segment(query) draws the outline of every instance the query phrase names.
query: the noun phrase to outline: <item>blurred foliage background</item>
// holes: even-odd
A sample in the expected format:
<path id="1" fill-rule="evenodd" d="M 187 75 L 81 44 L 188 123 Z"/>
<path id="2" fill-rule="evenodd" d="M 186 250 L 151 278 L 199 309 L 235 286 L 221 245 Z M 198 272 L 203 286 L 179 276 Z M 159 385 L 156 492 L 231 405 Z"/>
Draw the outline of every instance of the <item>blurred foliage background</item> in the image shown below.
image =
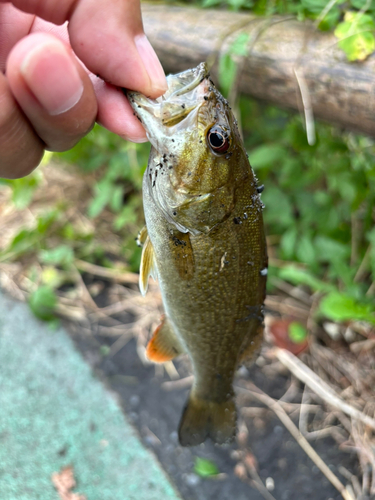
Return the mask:
<path id="1" fill-rule="evenodd" d="M 316 123 L 317 135 L 315 145 L 308 145 L 303 117 L 241 96 L 236 106 L 251 164 L 265 189 L 262 198 L 265 204 L 264 217 L 268 236 L 270 259 L 270 289 L 277 279 L 305 285 L 314 293 L 321 294 L 319 313 L 333 320 L 342 321 L 351 319 L 366 320 L 374 324 L 375 268 L 375 140 L 320 123 Z M 84 208 L 86 218 L 92 222 L 91 229 L 70 223 L 71 202 L 60 200 L 40 213 L 31 229 L 21 229 L 1 251 L 0 262 L 31 259 L 35 255 L 44 272 L 37 273 L 32 265 L 27 277 L 36 283 L 29 301 L 36 315 L 44 319 L 52 319 L 56 300 L 56 290 L 69 284 L 72 263 L 82 260 L 110 268 L 121 266 L 121 270 L 139 271 L 140 250 L 135 243 L 136 234 L 143 224 L 141 185 L 149 153 L 149 144 L 131 144 L 97 126 L 92 132 L 72 150 L 62 154 L 47 154 L 43 164 L 53 163 L 56 168 L 71 168 L 87 185 L 87 202 Z M 302 20 L 309 18 L 315 20 L 319 29 L 334 31 L 349 60 L 363 59 L 375 50 L 374 29 L 375 2 L 367 0 L 336 1 L 316 0 L 202 0 L 190 3 L 204 7 L 250 10 L 260 15 L 291 14 Z M 43 166 L 27 178 L 14 181 L 1 180 L 1 187 L 12 190 L 12 201 L 16 210 L 25 211 L 43 182 Z M 248 40 L 240 40 L 220 59 L 220 87 L 225 95 L 229 95 L 236 76 L 236 66 L 232 54 L 240 54 Z M 109 248 L 106 238 L 100 239 L 95 228 L 105 218 L 118 243 Z"/>

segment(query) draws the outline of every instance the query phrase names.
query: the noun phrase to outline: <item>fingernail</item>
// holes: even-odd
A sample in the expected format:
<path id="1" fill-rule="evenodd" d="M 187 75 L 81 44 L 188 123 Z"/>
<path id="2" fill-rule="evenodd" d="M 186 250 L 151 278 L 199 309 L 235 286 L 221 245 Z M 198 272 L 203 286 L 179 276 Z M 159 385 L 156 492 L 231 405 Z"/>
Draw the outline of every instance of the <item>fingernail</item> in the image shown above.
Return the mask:
<path id="1" fill-rule="evenodd" d="M 148 138 L 147 137 L 143 137 L 139 138 L 141 137 L 134 138 L 128 137 L 127 139 L 132 142 L 137 143 L 143 143 L 148 142 Z"/>
<path id="2" fill-rule="evenodd" d="M 83 83 L 76 67 L 64 46 L 58 42 L 48 41 L 47 43 L 37 46 L 28 53 L 21 65 L 20 70 L 29 88 L 44 109 L 51 115 L 59 115 L 71 109 L 80 99 L 84 90 Z"/>
<path id="3" fill-rule="evenodd" d="M 160 94 L 165 92 L 168 87 L 167 82 L 164 71 L 158 58 L 154 50 L 145 34 L 135 36 L 135 43 L 139 54 L 144 64 L 146 70 L 150 78 L 152 87 L 156 92 Z"/>

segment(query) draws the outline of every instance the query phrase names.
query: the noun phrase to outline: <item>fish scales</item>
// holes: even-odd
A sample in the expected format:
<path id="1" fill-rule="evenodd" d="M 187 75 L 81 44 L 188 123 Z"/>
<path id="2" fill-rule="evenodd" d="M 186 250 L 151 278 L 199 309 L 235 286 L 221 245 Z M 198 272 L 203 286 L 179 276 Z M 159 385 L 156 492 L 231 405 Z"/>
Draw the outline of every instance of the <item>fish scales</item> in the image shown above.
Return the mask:
<path id="1" fill-rule="evenodd" d="M 143 183 L 143 196 L 146 226 L 140 274 L 141 291 L 146 292 L 148 276 L 152 274 L 158 279 L 166 315 L 150 342 L 146 352 L 154 361 L 166 361 L 186 351 L 191 359 L 194 375 L 194 383 L 180 423 L 179 436 L 182 445 L 196 445 L 209 437 L 219 443 L 229 442 L 235 434 L 236 412 L 234 402 L 233 379 L 237 366 L 255 351 L 262 340 L 263 310 L 266 282 L 267 256 L 262 217 L 263 206 L 258 193 L 256 179 L 249 163 L 230 108 L 209 79 L 205 65 L 201 64 L 196 69 L 168 77 L 169 89 L 163 100 L 153 101 L 133 92 L 129 93 L 129 99 L 137 115 L 143 122 L 152 145 L 149 164 Z M 156 163 L 168 173 L 164 176 L 156 175 Z M 171 168 L 162 161 L 172 155 Z"/>

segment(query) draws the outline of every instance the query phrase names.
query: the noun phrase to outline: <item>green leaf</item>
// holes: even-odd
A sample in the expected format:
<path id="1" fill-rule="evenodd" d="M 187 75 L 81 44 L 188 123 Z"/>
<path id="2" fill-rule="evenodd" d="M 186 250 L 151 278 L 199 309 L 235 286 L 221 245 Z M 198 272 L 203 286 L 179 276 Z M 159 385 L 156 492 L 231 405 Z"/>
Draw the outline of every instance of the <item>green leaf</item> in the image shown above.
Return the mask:
<path id="1" fill-rule="evenodd" d="M 9 181 L 9 185 L 11 186 L 12 190 L 12 200 L 17 209 L 24 209 L 31 203 L 34 193 L 38 187 L 40 183 L 41 179 L 41 174 L 38 172 L 25 177 L 20 179 Z"/>
<path id="2" fill-rule="evenodd" d="M 370 262 L 372 273 L 373 280 L 375 280 L 375 228 L 374 228 L 368 233 L 367 237 L 370 242 L 371 246 L 370 251 Z"/>
<path id="3" fill-rule="evenodd" d="M 127 224 L 132 223 L 136 223 L 137 219 L 137 215 L 133 206 L 131 205 L 127 205 L 125 206 L 124 206 L 121 212 L 115 220 L 113 224 L 114 229 L 117 231 L 119 230 Z"/>
<path id="4" fill-rule="evenodd" d="M 57 221 L 60 216 L 61 211 L 60 207 L 56 207 L 55 209 L 51 210 L 48 211 L 42 214 L 37 220 L 37 225 L 36 229 L 37 233 L 41 236 L 45 235 L 47 231 L 51 227 L 53 223 Z"/>
<path id="5" fill-rule="evenodd" d="M 110 207 L 114 212 L 118 212 L 122 209 L 123 203 L 124 191 L 123 186 L 119 185 L 121 186 L 116 186 L 113 191 L 111 200 L 110 201 Z"/>
<path id="6" fill-rule="evenodd" d="M 55 292 L 48 286 L 41 286 L 34 292 L 30 295 L 29 300 L 29 304 L 32 311 L 36 317 L 45 321 L 52 321 L 55 317 L 54 312 L 57 302 L 57 298 Z"/>
<path id="7" fill-rule="evenodd" d="M 238 36 L 230 46 L 227 52 L 220 57 L 219 64 L 219 78 L 221 89 L 224 95 L 228 97 L 230 91 L 235 82 L 237 74 L 237 62 L 233 58 L 233 56 L 246 56 L 248 43 L 250 36 L 248 33 L 240 33 Z"/>
<path id="8" fill-rule="evenodd" d="M 216 465 L 213 461 L 206 459 L 198 457 L 196 457 L 195 460 L 194 469 L 195 473 L 202 477 L 207 477 L 211 476 L 216 475 L 220 472 L 219 471 Z"/>
<path id="9" fill-rule="evenodd" d="M 349 245 L 339 242 L 333 239 L 326 236 L 317 236 L 314 241 L 314 246 L 316 251 L 317 259 L 321 262 L 333 262 L 339 260 L 343 260 L 347 259 L 350 255 L 350 249 Z"/>
<path id="10" fill-rule="evenodd" d="M 304 342 L 306 339 L 308 335 L 306 328 L 300 323 L 298 322 L 293 322 L 289 325 L 288 330 L 288 335 L 292 342 L 299 344 Z"/>
<path id="11" fill-rule="evenodd" d="M 262 198 L 265 204 L 268 222 L 274 222 L 279 228 L 286 229 L 294 224 L 293 209 L 290 198 L 286 194 L 284 191 L 274 185 L 272 186 L 266 186 L 264 193 L 262 194 Z"/>
<path id="12" fill-rule="evenodd" d="M 341 14 L 340 10 L 336 7 L 334 7 L 327 13 L 321 21 L 318 26 L 320 30 L 325 31 L 326 31 L 330 30 L 336 26 L 338 21 L 340 18 Z"/>
<path id="13" fill-rule="evenodd" d="M 44 267 L 41 276 L 41 282 L 45 285 L 46 285 L 50 288 L 55 289 L 62 285 L 66 279 L 64 273 L 63 273 L 54 267 L 52 266 L 46 266 L 48 267 Z"/>
<path id="14" fill-rule="evenodd" d="M 366 59 L 370 54 L 372 54 L 375 48 L 375 39 L 373 33 L 364 32 L 349 37 L 340 41 L 338 45 L 345 53 L 349 61 L 355 61 L 357 60 L 362 61 Z"/>
<path id="15" fill-rule="evenodd" d="M 231 10 L 235 10 L 236 11 L 240 9 L 249 9 L 254 5 L 254 1 L 252 0 L 203 0 L 202 5 L 203 8 L 210 8 L 219 6 L 223 5 L 227 5 Z"/>
<path id="16" fill-rule="evenodd" d="M 327 1 L 328 0 L 301 0 L 301 2 L 302 6 L 311 12 L 315 13 L 320 14 L 322 10 L 326 7 Z"/>
<path id="17" fill-rule="evenodd" d="M 287 151 L 284 147 L 279 144 L 269 144 L 265 145 L 262 145 L 252 150 L 249 154 L 249 159 L 252 166 L 256 171 L 263 169 L 274 168 L 277 163 L 278 165 L 280 161 L 288 155 Z"/>
<path id="18" fill-rule="evenodd" d="M 94 218 L 98 216 L 104 209 L 107 204 L 111 201 L 115 187 L 113 183 L 105 179 L 98 183 L 95 187 L 95 195 L 88 209 L 88 213 L 89 217 Z"/>
<path id="19" fill-rule="evenodd" d="M 362 320 L 375 324 L 375 310 L 372 305 L 356 302 L 353 298 L 338 292 L 332 292 L 324 297 L 320 303 L 319 310 L 321 314 L 334 321 Z"/>
<path id="20" fill-rule="evenodd" d="M 284 258 L 288 260 L 293 258 L 298 237 L 298 230 L 296 226 L 291 226 L 282 236 L 280 243 L 280 246 L 283 253 Z"/>
<path id="21" fill-rule="evenodd" d="M 220 87 L 222 92 L 227 98 L 234 82 L 236 77 L 237 71 L 237 66 L 236 62 L 232 58 L 232 56 L 229 52 L 220 57 L 219 64 L 219 75 Z"/>
<path id="22" fill-rule="evenodd" d="M 249 9 L 254 6 L 254 1 L 250 0 L 227 0 L 229 5 L 231 8 L 231 9 L 236 11 L 242 9 Z"/>
<path id="23" fill-rule="evenodd" d="M 366 6 L 366 12 L 375 10 L 375 0 L 371 0 L 369 3 L 368 0 L 350 0 L 350 4 L 355 8 L 359 10 L 364 9 Z"/>
<path id="24" fill-rule="evenodd" d="M 8 251 L 16 254 L 20 254 L 22 253 L 34 245 L 38 240 L 39 236 L 36 230 L 21 230 L 13 239 L 9 246 Z"/>
<path id="25" fill-rule="evenodd" d="M 345 15 L 344 21 L 339 24 L 334 32 L 336 37 L 340 40 L 338 45 L 345 53 L 349 61 L 363 60 L 375 50 L 375 38 L 373 32 L 375 29 L 374 21 L 370 15 L 353 12 L 347 12 Z"/>
<path id="26" fill-rule="evenodd" d="M 222 2 L 222 0 L 204 0 L 202 4 L 203 9 L 204 8 L 208 8 L 216 6 L 221 4 Z"/>
<path id="27" fill-rule="evenodd" d="M 19 256 L 28 250 L 33 251 L 40 248 L 40 242 L 46 234 L 49 229 L 59 216 L 59 210 L 55 209 L 47 212 L 38 217 L 36 227 L 30 230 L 23 229 L 14 237 L 9 246 L 4 253 L 10 253 L 15 254 L 11 257 Z"/>
<path id="28" fill-rule="evenodd" d="M 247 54 L 247 48 L 250 37 L 250 33 L 240 33 L 236 39 L 235 39 L 230 48 L 230 53 L 233 54 L 240 56 L 246 56 Z"/>
<path id="29" fill-rule="evenodd" d="M 297 240 L 296 247 L 296 255 L 300 261 L 309 264 L 314 264 L 316 257 L 315 249 L 310 236 L 306 232 Z"/>
<path id="30" fill-rule="evenodd" d="M 69 222 L 67 222 L 64 226 L 61 231 L 62 236 L 66 239 L 69 240 L 75 240 L 77 236 L 79 236 L 76 232 L 76 231 L 73 225 Z"/>
<path id="31" fill-rule="evenodd" d="M 74 254 L 73 249 L 66 245 L 59 245 L 53 249 L 47 250 L 42 250 L 39 255 L 42 262 L 46 264 L 63 265 L 67 265 L 72 263 L 74 259 Z"/>
<path id="32" fill-rule="evenodd" d="M 308 286 L 314 291 L 330 291 L 335 289 L 333 285 L 324 282 L 320 280 L 307 271 L 292 265 L 284 267 L 279 270 L 279 277 L 284 280 L 289 281 L 295 285 L 303 284 Z"/>
<path id="33" fill-rule="evenodd" d="M 109 346 L 105 345 L 101 345 L 100 348 L 100 352 L 103 357 L 108 356 L 110 354 L 111 350 Z"/>

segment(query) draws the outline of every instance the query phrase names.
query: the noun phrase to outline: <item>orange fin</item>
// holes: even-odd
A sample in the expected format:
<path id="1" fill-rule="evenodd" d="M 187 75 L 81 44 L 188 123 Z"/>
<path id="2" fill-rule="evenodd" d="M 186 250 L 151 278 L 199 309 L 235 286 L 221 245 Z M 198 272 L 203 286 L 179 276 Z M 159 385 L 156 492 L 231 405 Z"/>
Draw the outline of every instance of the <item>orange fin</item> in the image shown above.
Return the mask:
<path id="1" fill-rule="evenodd" d="M 223 402 L 210 401 L 196 397 L 192 391 L 182 416 L 179 427 L 179 441 L 182 446 L 194 446 L 203 442 L 208 438 L 219 444 L 231 442 L 234 438 L 236 431 L 236 426 L 237 414 L 233 398 L 231 398 Z"/>
<path id="2" fill-rule="evenodd" d="M 146 350 L 146 354 L 149 359 L 154 362 L 161 363 L 168 361 L 179 355 L 184 351 L 182 346 L 174 331 L 172 326 L 165 315 L 162 318 L 161 324 L 158 326 L 149 342 Z"/>
<path id="3" fill-rule="evenodd" d="M 154 278 L 157 276 L 155 259 L 153 246 L 148 236 L 144 240 L 144 242 L 141 259 L 139 281 L 140 292 L 144 297 L 148 288 L 148 282 L 150 275 Z M 142 231 L 146 230 L 144 228 Z"/>

